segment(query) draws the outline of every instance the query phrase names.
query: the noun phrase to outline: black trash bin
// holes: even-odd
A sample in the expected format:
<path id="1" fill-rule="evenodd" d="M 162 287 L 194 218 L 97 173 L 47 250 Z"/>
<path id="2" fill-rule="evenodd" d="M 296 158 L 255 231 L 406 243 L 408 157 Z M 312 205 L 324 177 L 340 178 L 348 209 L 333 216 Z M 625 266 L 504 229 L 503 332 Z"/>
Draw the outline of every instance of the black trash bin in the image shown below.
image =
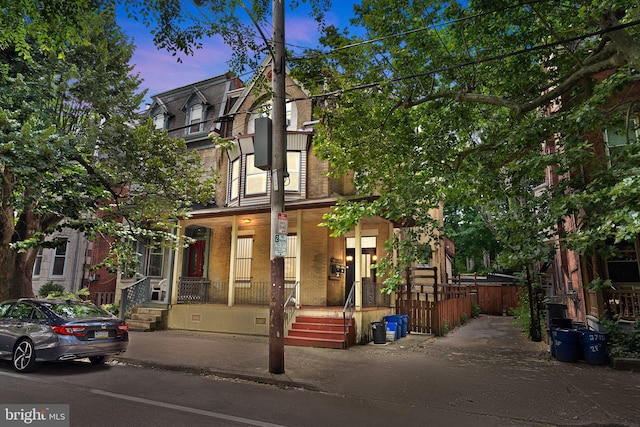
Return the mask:
<path id="1" fill-rule="evenodd" d="M 385 344 L 386 342 L 386 327 L 384 322 L 372 322 L 371 324 L 373 332 L 373 338 L 374 344 Z"/>

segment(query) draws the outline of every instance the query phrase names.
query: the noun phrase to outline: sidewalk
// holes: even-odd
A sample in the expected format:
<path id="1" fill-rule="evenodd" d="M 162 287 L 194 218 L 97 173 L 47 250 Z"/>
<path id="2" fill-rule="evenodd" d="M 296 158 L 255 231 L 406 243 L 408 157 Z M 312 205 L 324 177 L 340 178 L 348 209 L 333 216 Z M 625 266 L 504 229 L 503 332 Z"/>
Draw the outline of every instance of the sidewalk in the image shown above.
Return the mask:
<path id="1" fill-rule="evenodd" d="M 546 425 L 579 425 L 640 426 L 640 373 L 617 371 L 605 366 L 593 366 L 582 363 L 563 363 L 549 357 L 546 344 L 528 341 L 513 324 L 512 317 L 482 316 L 440 338 L 419 334 L 411 334 L 392 343 L 359 345 L 343 350 L 285 346 L 285 373 L 277 376 L 269 373 L 268 337 L 244 336 L 184 331 L 131 332 L 128 351 L 116 359 L 129 364 L 259 382 L 355 397 L 466 412 L 508 421 L 517 425 L 541 424 Z"/>

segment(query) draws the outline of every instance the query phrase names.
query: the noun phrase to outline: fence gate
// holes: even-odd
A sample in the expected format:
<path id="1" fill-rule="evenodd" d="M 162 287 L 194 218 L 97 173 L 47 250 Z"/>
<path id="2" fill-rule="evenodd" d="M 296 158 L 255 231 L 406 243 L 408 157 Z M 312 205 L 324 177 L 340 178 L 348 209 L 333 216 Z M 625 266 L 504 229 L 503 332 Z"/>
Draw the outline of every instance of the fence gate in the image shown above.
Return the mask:
<path id="1" fill-rule="evenodd" d="M 408 284 L 401 285 L 396 293 L 396 309 L 398 314 L 404 314 L 409 316 L 407 327 L 408 332 L 433 333 L 432 315 L 434 308 L 434 294 L 437 284 L 437 269 L 433 267 L 417 267 L 410 270 Z"/>

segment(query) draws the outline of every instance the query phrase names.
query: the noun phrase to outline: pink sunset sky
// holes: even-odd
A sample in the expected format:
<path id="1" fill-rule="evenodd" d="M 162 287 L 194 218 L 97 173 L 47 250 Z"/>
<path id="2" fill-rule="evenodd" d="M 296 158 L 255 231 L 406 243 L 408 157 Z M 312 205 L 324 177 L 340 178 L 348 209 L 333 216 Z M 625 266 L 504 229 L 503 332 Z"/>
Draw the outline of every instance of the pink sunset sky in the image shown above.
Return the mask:
<path id="1" fill-rule="evenodd" d="M 139 73 L 143 81 L 140 89 L 148 89 L 146 100 L 151 95 L 199 81 L 221 74 L 229 69 L 228 62 L 232 54 L 231 48 L 225 45 L 220 37 L 203 41 L 203 48 L 196 51 L 193 56 L 181 55 L 182 63 L 177 62 L 176 58 L 166 51 L 157 49 L 153 44 L 150 30 L 141 23 L 126 18 L 123 13 L 118 16 L 118 22 L 126 34 L 133 39 L 136 49 L 131 62 L 134 67 L 134 72 Z M 317 47 L 319 35 L 317 23 L 308 14 L 307 4 L 303 2 L 295 12 L 285 5 L 285 35 L 288 48 L 295 50 L 294 46 Z M 358 0 L 333 0 L 331 10 L 326 14 L 326 25 L 334 25 L 341 29 L 350 26 L 349 20 L 353 15 L 353 5 Z M 271 26 L 269 22 L 263 29 L 267 37 L 271 37 Z M 253 74 L 240 76 L 243 81 L 248 81 Z"/>

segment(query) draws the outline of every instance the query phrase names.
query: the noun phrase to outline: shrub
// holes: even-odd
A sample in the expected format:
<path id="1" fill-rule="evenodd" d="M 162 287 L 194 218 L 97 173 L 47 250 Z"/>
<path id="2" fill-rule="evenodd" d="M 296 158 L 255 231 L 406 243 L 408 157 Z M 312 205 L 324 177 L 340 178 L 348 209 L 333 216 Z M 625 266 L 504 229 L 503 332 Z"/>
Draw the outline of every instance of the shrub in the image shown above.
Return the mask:
<path id="1" fill-rule="evenodd" d="M 471 315 L 474 319 L 475 318 L 479 316 L 481 312 L 481 309 L 479 305 L 477 304 L 475 304 L 472 306 Z"/>
<path id="2" fill-rule="evenodd" d="M 610 320 L 606 319 L 602 321 L 607 331 L 607 353 L 612 357 L 617 357 L 640 358 L 640 321 L 637 321 L 629 327 L 623 327 L 617 320 Z"/>
<path id="3" fill-rule="evenodd" d="M 38 296 L 45 298 L 54 298 L 59 297 L 65 292 L 65 286 L 51 282 L 48 282 L 41 287 L 38 292 Z"/>
<path id="4" fill-rule="evenodd" d="M 461 315 L 461 323 L 462 325 L 466 324 L 468 320 L 468 316 L 466 312 L 463 312 Z"/>

